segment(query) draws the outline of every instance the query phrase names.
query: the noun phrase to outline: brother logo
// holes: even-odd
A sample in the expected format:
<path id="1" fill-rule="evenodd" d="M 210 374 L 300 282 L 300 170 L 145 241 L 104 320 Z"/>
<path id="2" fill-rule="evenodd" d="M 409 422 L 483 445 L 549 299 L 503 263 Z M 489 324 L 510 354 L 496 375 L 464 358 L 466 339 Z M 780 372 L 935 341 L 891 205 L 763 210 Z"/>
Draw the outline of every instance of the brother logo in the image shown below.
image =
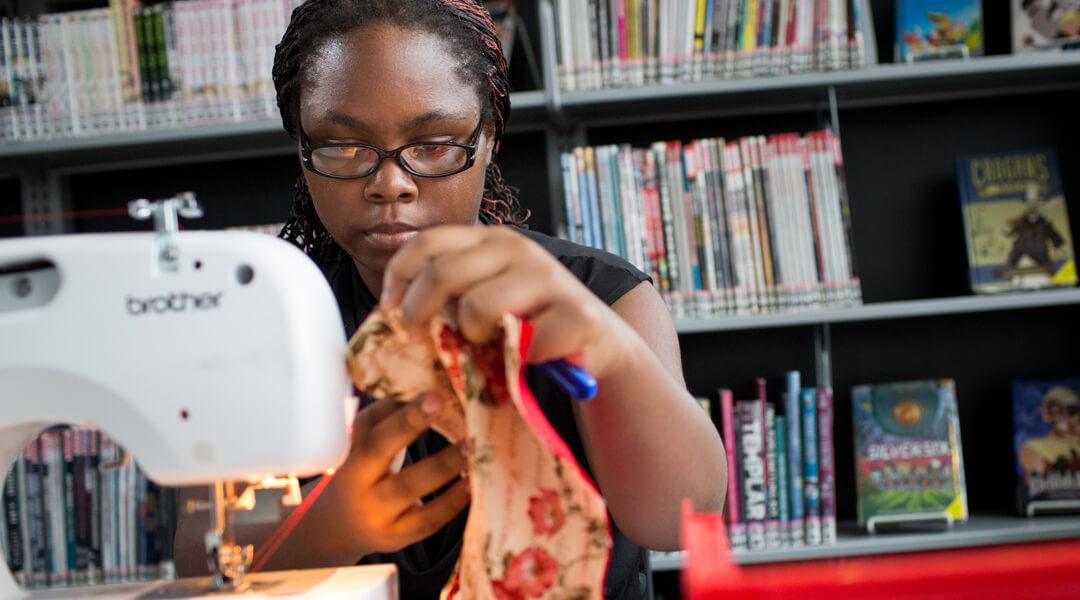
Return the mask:
<path id="1" fill-rule="evenodd" d="M 141 299 L 139 298 L 127 297 L 126 306 L 128 313 L 134 316 L 152 313 L 159 314 L 169 312 L 181 313 L 190 310 L 209 310 L 218 308 L 224 292 L 193 294 L 184 292 Z"/>

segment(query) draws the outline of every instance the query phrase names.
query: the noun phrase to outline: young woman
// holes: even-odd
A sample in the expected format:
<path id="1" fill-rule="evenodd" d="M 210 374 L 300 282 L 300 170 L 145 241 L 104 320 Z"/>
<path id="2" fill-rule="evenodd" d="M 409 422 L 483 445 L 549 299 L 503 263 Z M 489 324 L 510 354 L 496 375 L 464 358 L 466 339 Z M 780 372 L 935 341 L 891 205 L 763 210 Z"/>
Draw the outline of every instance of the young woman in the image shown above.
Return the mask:
<path id="1" fill-rule="evenodd" d="M 717 431 L 684 388 L 677 337 L 666 308 L 646 276 L 620 258 L 523 229 L 526 217 L 493 162 L 510 110 L 506 63 L 492 23 L 482 3 L 471 0 L 309 0 L 296 9 L 275 56 L 273 76 L 284 126 L 297 142 L 301 169 L 291 218 L 282 233 L 321 265 L 336 293 L 349 336 L 377 304 L 400 306 L 408 323 L 420 324 L 453 301 L 464 335 L 475 342 L 489 338 L 500 315 L 507 311 L 531 319 L 536 329 L 529 362 L 565 357 L 598 378 L 599 396 L 585 404 L 573 402 L 541 376 L 530 373 L 529 382 L 548 417 L 598 483 L 611 514 L 614 546 L 604 591 L 608 598 L 641 597 L 644 548 L 677 548 L 680 500 L 689 496 L 698 510 L 721 510 L 726 480 L 724 453 Z M 439 402 L 433 398 L 405 405 L 381 400 L 362 409 L 357 420 L 353 454 L 270 563 L 276 569 L 391 561 L 399 566 L 403 598 L 435 598 L 457 559 L 468 506 L 468 487 L 457 478 L 465 462 L 461 451 L 427 429 Z M 199 524 L 188 518 L 177 540 L 180 568 L 203 571 Z M 393 456 L 407 447 L 406 466 L 394 473 Z M 248 532 L 255 544 L 269 532 Z"/>

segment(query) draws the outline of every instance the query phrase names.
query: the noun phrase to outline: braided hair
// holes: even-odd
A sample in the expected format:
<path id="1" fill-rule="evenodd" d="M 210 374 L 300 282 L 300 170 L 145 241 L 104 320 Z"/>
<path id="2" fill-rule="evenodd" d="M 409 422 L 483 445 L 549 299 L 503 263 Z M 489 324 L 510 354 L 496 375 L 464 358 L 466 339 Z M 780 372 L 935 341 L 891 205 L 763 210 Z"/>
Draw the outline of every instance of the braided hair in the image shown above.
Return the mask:
<path id="1" fill-rule="evenodd" d="M 293 10 L 290 22 L 275 52 L 272 75 L 279 109 L 285 129 L 295 140 L 299 134 L 300 118 L 300 95 L 308 62 L 325 40 L 342 35 L 357 28 L 374 24 L 390 24 L 409 29 L 420 29 L 442 37 L 458 62 L 457 74 L 464 82 L 475 82 L 475 90 L 481 102 L 481 118 L 494 126 L 492 160 L 487 167 L 480 211 L 481 220 L 490 224 L 508 224 L 523 227 L 530 214 L 517 203 L 515 189 L 505 183 L 494 160 L 510 111 L 508 68 L 491 16 L 480 0 L 306 0 Z M 303 174 L 296 183 L 290 216 L 280 235 L 318 261 L 340 254 L 340 250 L 317 215 Z"/>

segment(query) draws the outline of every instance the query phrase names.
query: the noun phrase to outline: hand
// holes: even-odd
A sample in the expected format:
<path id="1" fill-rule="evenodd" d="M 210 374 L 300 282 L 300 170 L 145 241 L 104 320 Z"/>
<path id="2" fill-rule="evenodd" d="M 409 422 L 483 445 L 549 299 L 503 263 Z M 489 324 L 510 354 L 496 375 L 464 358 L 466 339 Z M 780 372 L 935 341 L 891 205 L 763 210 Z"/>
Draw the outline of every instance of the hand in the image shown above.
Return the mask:
<path id="1" fill-rule="evenodd" d="M 384 276 L 381 304 L 388 308 L 400 305 L 405 325 L 419 327 L 448 305 L 455 305 L 457 323 L 466 339 L 475 343 L 487 341 L 496 332 L 502 315 L 506 313 L 529 319 L 534 326 L 534 335 L 527 359 L 533 364 L 563 357 L 601 379 L 618 369 L 629 348 L 642 342 L 625 322 L 593 294 L 569 271 L 542 247 L 507 226 L 443 226 L 424 231 L 399 250 L 389 261 Z"/>
<path id="2" fill-rule="evenodd" d="M 461 511 L 469 502 L 468 480 L 458 480 L 431 502 L 421 504 L 420 499 L 447 484 L 466 469 L 466 460 L 460 445 L 452 445 L 395 473 L 398 454 L 429 427 L 440 408 L 440 398 L 430 395 L 406 404 L 392 399 L 380 399 L 360 411 L 354 423 L 353 440 L 350 456 L 338 470 L 327 491 L 337 496 L 336 501 L 342 508 L 342 526 L 349 528 L 354 546 L 349 553 L 361 556 L 375 552 L 392 552 L 432 535 Z"/>

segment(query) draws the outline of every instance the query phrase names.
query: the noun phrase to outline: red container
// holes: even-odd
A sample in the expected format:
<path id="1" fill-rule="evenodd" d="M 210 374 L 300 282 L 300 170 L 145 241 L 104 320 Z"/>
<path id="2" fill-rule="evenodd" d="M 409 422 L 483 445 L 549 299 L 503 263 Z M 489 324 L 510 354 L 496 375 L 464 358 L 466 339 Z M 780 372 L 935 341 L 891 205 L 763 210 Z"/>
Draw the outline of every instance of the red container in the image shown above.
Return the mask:
<path id="1" fill-rule="evenodd" d="M 743 566 L 734 564 L 721 513 L 693 513 L 688 502 L 683 503 L 682 544 L 687 553 L 682 575 L 683 596 L 693 600 L 769 599 L 831 600 L 881 599 L 894 600 L 1036 599 L 1041 600 L 1069 599 L 1080 600 L 1080 540 L 1054 541 L 935 551 Z"/>

